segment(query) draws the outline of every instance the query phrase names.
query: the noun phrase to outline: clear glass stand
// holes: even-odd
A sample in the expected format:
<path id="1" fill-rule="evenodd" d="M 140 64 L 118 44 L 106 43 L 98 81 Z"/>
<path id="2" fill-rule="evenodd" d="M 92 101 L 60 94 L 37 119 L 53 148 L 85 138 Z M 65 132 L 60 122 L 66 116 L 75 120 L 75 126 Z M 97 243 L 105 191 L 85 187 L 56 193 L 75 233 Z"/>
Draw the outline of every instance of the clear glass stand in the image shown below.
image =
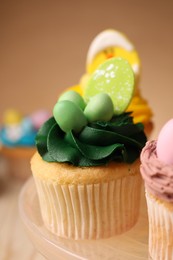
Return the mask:
<path id="1" fill-rule="evenodd" d="M 147 213 L 144 195 L 142 191 L 141 210 L 140 217 L 138 223 L 129 231 L 122 235 L 119 235 L 108 239 L 94 240 L 76 240 L 58 238 L 52 234 L 45 228 L 41 217 L 38 199 L 34 182 L 32 176 L 24 185 L 20 194 L 19 200 L 19 204 L 20 214 L 26 230 L 32 242 L 37 250 L 45 257 L 50 260 L 57 260 L 64 259 L 68 260 L 75 259 L 86 259 L 93 260 L 97 259 L 112 260 L 116 259 L 117 260 L 142 260 L 150 259 L 148 255 L 148 224 Z"/>

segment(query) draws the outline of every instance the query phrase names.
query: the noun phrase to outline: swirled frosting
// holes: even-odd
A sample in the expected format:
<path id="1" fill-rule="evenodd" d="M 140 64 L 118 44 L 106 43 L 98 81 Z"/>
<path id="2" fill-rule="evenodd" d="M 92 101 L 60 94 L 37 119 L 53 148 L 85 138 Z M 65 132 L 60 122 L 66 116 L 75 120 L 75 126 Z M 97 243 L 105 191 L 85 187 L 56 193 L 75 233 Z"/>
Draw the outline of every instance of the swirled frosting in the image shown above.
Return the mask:
<path id="1" fill-rule="evenodd" d="M 142 122 L 144 125 L 152 121 L 152 118 L 153 114 L 151 108 L 149 106 L 147 101 L 144 98 L 143 99 L 139 93 L 137 95 L 133 97 L 130 103 L 130 104 L 127 109 L 126 112 L 128 112 L 132 111 L 132 115 L 135 123 Z"/>
<path id="2" fill-rule="evenodd" d="M 148 141 L 143 149 L 141 153 L 141 173 L 143 178 L 145 182 L 146 189 L 152 194 L 159 198 L 169 202 L 173 203 L 173 165 L 169 165 L 164 163 L 158 159 L 157 155 L 156 150 L 157 141 Z"/>
<path id="3" fill-rule="evenodd" d="M 36 145 L 39 153 L 45 161 L 52 162 L 67 162 L 77 166 L 82 166 L 84 167 L 89 166 L 104 165 L 111 161 L 131 163 L 135 161 L 139 157 L 140 153 L 146 142 L 146 137 L 143 130 L 143 125 L 140 123 L 134 124 L 131 116 L 127 112 L 114 117 L 108 122 L 98 122 L 90 123 L 86 126 L 77 134 L 72 131 L 66 133 L 60 129 L 60 128 L 53 117 L 46 121 L 37 133 L 36 140 Z"/>

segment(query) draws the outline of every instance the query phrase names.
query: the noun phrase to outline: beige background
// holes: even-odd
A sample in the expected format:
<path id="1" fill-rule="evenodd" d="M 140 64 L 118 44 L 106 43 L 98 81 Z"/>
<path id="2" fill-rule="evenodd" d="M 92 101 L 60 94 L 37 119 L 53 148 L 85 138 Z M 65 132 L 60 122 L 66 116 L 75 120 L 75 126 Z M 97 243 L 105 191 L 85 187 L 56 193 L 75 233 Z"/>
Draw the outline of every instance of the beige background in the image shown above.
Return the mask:
<path id="1" fill-rule="evenodd" d="M 78 83 L 79 79 L 85 70 L 85 62 L 87 50 L 92 39 L 101 31 L 108 28 L 113 28 L 123 32 L 128 36 L 135 45 L 141 57 L 143 68 L 142 73 L 141 84 L 140 84 L 143 96 L 147 98 L 154 111 L 155 130 L 152 136 L 156 136 L 160 128 L 167 120 L 173 116 L 172 107 L 173 67 L 173 56 L 172 52 L 173 42 L 173 0 L 167 0 L 163 1 L 149 0 L 144 1 L 136 0 L 117 1 L 109 0 L 103 1 L 95 0 L 82 1 L 72 0 L 53 1 L 35 0 L 28 1 L 8 0 L 1 0 L 0 5 L 0 106 L 0 120 L 2 120 L 2 114 L 5 109 L 11 107 L 17 108 L 24 113 L 30 113 L 35 110 L 41 108 L 53 109 L 52 108 L 60 91 L 67 87 Z"/>

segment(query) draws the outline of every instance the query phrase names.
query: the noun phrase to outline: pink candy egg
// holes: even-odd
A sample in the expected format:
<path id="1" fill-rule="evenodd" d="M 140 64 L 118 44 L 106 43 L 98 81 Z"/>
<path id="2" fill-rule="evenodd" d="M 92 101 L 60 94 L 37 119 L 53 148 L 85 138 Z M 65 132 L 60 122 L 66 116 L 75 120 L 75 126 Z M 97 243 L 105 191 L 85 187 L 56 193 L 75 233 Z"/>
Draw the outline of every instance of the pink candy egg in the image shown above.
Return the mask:
<path id="1" fill-rule="evenodd" d="M 162 161 L 167 164 L 173 164 L 173 119 L 171 119 L 164 125 L 159 134 L 157 144 L 157 155 L 159 160 Z"/>

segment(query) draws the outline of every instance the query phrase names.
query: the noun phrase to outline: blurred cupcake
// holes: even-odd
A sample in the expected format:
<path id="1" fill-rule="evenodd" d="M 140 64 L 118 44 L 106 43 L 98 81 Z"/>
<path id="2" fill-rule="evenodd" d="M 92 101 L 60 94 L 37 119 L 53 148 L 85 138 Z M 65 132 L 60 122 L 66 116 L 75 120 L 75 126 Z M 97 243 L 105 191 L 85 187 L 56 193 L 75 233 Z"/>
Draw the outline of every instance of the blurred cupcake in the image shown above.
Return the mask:
<path id="1" fill-rule="evenodd" d="M 4 161 L 4 159 L 1 152 L 2 151 L 2 147 L 0 143 L 0 196 L 2 192 L 3 193 L 6 187 L 6 186 L 8 179 L 8 173 L 7 168 L 8 170 L 7 164 L 5 159 Z"/>
<path id="2" fill-rule="evenodd" d="M 173 119 L 165 124 L 160 133 L 157 141 L 149 141 L 143 149 L 141 155 L 141 173 L 145 183 L 146 191 L 146 197 L 148 209 L 149 225 L 149 252 L 153 260 L 173 260 L 173 144 Z"/>
<path id="3" fill-rule="evenodd" d="M 14 109 L 9 109 L 4 113 L 3 122 L 2 126 L 0 130 L 0 140 L 2 147 L 1 153 L 3 157 L 7 160 L 8 166 L 8 170 L 9 174 L 24 179 L 31 175 L 29 168 L 29 161 L 31 157 L 35 151 L 35 137 L 39 127 L 45 122 L 50 115 L 47 111 L 42 111 L 44 110 L 37 111 L 31 115 L 27 116 L 23 116 L 21 113 Z"/>
<path id="4" fill-rule="evenodd" d="M 109 237 L 125 232 L 134 226 L 138 219 L 139 213 L 141 186 L 141 177 L 139 171 L 139 157 L 142 147 L 145 145 L 146 139 L 142 123 L 134 124 L 133 120 L 129 113 L 125 113 L 124 111 L 132 96 L 134 88 L 134 75 L 130 65 L 123 59 L 113 58 L 100 65 L 99 71 L 94 73 L 91 80 L 88 84 L 84 95 L 85 99 L 74 91 L 65 92 L 54 106 L 53 113 L 54 117 L 50 118 L 39 130 L 36 139 L 37 151 L 31 161 L 31 167 L 37 189 L 41 212 L 44 224 L 53 234 L 62 237 L 77 239 L 96 239 Z M 110 87 L 115 95 L 111 96 L 108 94 Z M 115 81 L 119 87 L 115 92 L 114 85 Z M 111 77 L 116 70 L 116 76 L 112 78 Z M 100 93 L 101 88 L 104 88 L 104 92 Z M 119 96 L 123 97 L 120 102 Z"/>
<path id="5" fill-rule="evenodd" d="M 141 73 L 141 64 L 139 56 L 134 46 L 124 34 L 115 30 L 110 29 L 102 32 L 97 35 L 93 40 L 90 45 L 87 53 L 86 64 L 86 73 L 82 77 L 80 81 L 79 85 L 74 86 L 71 88 L 83 95 L 85 87 L 92 73 L 97 69 L 99 65 L 103 63 L 104 61 L 113 57 L 118 57 L 126 59 L 132 67 L 135 77 L 135 89 L 133 97 L 126 111 L 131 112 L 135 123 L 142 122 L 145 128 L 145 132 L 149 138 L 153 129 L 153 124 L 152 117 L 153 115 L 152 110 L 148 104 L 147 100 L 142 96 L 139 86 Z"/>

